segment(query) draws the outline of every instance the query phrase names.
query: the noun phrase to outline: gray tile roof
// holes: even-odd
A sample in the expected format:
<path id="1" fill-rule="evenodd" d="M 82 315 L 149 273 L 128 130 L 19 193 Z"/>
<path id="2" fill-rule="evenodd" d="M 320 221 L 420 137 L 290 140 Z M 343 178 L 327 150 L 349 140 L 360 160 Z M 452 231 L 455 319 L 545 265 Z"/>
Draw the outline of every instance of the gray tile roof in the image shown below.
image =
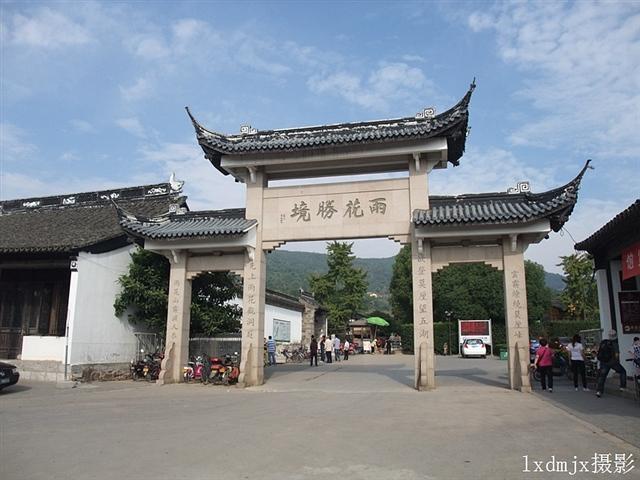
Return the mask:
<path id="1" fill-rule="evenodd" d="M 357 123 L 349 123 L 266 131 L 235 135 L 226 135 L 205 129 L 196 120 L 187 109 L 195 129 L 198 141 L 208 158 L 216 168 L 225 174 L 229 174 L 220 165 L 221 155 L 236 155 L 256 153 L 287 152 L 364 144 L 395 143 L 408 140 L 419 140 L 442 136 L 447 137 L 449 153 L 449 161 L 456 165 L 464 150 L 468 121 L 468 107 L 475 84 L 475 79 L 468 92 L 459 103 L 445 112 L 430 118 L 409 117 Z"/>
<path id="2" fill-rule="evenodd" d="M 245 219 L 245 209 L 235 209 L 189 212 L 182 214 L 173 214 L 152 218 L 148 218 L 132 215 L 124 209 L 120 209 L 120 224 L 124 230 L 135 236 L 148 239 L 154 239 L 199 238 L 215 236 L 234 236 L 246 233 L 257 221 Z"/>
<path id="3" fill-rule="evenodd" d="M 433 227 L 441 227 L 467 225 L 522 224 L 545 218 L 549 218 L 553 231 L 559 231 L 568 219 L 576 203 L 581 180 L 591 161 L 587 161 L 584 167 L 575 179 L 563 186 L 541 194 L 525 193 L 514 194 L 502 193 L 474 194 L 455 196 L 430 196 L 430 208 L 426 210 L 414 210 L 413 215 L 413 220 L 416 225 L 427 225 Z"/>
<path id="4" fill-rule="evenodd" d="M 0 254 L 67 253 L 72 254 L 82 250 L 91 250 L 106 242 L 111 242 L 115 249 L 115 243 L 127 244 L 126 236 L 119 225 L 117 213 L 110 200 L 117 198 L 122 206 L 139 215 L 154 216 L 168 211 L 171 203 L 184 201 L 167 183 L 159 184 L 102 191 L 4 201 L 0 203 Z"/>

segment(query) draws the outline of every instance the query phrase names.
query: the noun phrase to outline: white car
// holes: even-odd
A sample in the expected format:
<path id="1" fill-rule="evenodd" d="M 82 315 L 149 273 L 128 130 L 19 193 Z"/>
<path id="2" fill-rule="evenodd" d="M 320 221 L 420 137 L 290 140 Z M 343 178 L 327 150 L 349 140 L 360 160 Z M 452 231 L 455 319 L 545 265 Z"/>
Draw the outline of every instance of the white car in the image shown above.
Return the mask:
<path id="1" fill-rule="evenodd" d="M 481 339 L 466 339 L 462 345 L 461 354 L 462 358 L 474 356 L 479 356 L 486 359 L 487 351 L 486 346 Z"/>

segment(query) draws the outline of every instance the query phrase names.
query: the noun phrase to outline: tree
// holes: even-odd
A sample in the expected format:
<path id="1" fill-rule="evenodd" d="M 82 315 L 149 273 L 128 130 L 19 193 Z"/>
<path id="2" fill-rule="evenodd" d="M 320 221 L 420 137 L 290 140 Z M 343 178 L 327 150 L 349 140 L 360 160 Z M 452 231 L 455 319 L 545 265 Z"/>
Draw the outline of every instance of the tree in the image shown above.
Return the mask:
<path id="1" fill-rule="evenodd" d="M 477 319 L 492 318 L 494 325 L 503 325 L 505 316 L 504 311 L 504 280 L 502 272 L 481 263 L 453 264 L 433 274 L 433 285 L 434 317 L 436 321 L 444 321 L 450 317 L 455 324 L 455 319 Z M 397 254 L 393 267 L 393 274 L 390 286 L 391 302 L 393 315 L 401 324 L 413 322 L 411 262 L 411 246 L 406 246 Z M 542 266 L 525 260 L 525 270 L 529 319 L 530 323 L 541 321 L 544 315 L 549 309 L 551 301 L 551 293 L 545 284 L 544 271 Z M 448 318 L 446 312 L 453 312 Z"/>
<path id="2" fill-rule="evenodd" d="M 362 307 L 367 291 L 368 284 L 366 279 L 367 273 L 352 266 L 355 258 L 352 252 L 353 243 L 333 242 L 327 245 L 327 256 L 328 272 L 323 275 L 312 274 L 309 278 L 309 282 L 317 300 L 328 309 L 329 330 L 337 332 L 345 332 L 349 319 Z"/>
<path id="3" fill-rule="evenodd" d="M 412 279 L 411 254 L 411 245 L 405 245 L 396 256 L 393 266 L 392 276 L 389 288 L 391 299 L 392 314 L 396 323 L 400 325 L 413 322 L 413 302 Z"/>
<path id="4" fill-rule="evenodd" d="M 552 295 L 551 289 L 546 286 L 545 279 L 545 272 L 543 266 L 531 261 L 525 261 L 525 273 L 527 297 L 527 304 L 529 323 L 531 325 L 541 324 L 545 316 L 550 311 Z"/>
<path id="5" fill-rule="evenodd" d="M 561 300 L 566 306 L 569 317 L 574 320 L 594 320 L 598 318 L 599 313 L 598 309 L 597 288 L 593 275 L 594 269 L 594 263 L 592 257 L 585 253 L 580 253 L 567 256 L 561 256 L 561 262 L 558 266 L 562 266 L 565 276 L 564 280 L 565 286 L 560 296 Z"/>
<path id="6" fill-rule="evenodd" d="M 133 308 L 129 318 L 132 322 L 144 324 L 152 330 L 163 333 L 166 329 L 170 265 L 166 258 L 148 251 L 140 249 L 131 254 L 131 260 L 128 273 L 120 277 L 121 292 L 117 295 L 114 305 L 116 316 L 122 316 L 128 308 Z M 202 274 L 192 281 L 191 321 L 190 325 L 191 333 L 213 335 L 220 333 L 237 332 L 240 327 L 241 307 L 227 303 L 241 293 L 240 285 L 232 276 L 224 272 L 208 272 Z"/>

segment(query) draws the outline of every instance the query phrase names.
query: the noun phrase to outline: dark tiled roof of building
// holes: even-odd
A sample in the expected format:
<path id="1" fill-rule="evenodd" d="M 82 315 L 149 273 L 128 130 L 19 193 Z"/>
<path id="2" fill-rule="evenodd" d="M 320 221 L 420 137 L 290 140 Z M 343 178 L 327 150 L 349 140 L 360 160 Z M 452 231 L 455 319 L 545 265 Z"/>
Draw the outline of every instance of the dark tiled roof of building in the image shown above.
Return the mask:
<path id="1" fill-rule="evenodd" d="M 394 143 L 410 140 L 421 140 L 436 137 L 446 137 L 448 144 L 448 159 L 456 166 L 464 151 L 468 121 L 468 107 L 475 84 L 475 80 L 466 94 L 458 104 L 441 114 L 428 118 L 409 117 L 356 123 L 348 123 L 277 130 L 258 131 L 236 135 L 226 135 L 208 130 L 199 124 L 187 109 L 195 129 L 198 141 L 208 158 L 216 168 L 226 175 L 229 173 L 220 166 L 221 155 L 237 155 L 255 153 L 290 152 L 362 144 L 375 144 Z"/>
<path id="2" fill-rule="evenodd" d="M 88 250 L 105 242 L 122 240 L 123 246 L 126 242 L 126 236 L 119 224 L 117 212 L 112 203 L 112 199 L 117 199 L 124 208 L 139 215 L 155 216 L 168 211 L 171 203 L 184 203 L 185 199 L 179 196 L 179 192 L 172 191 L 169 183 L 153 185 L 37 198 L 30 198 L 0 202 L 0 254 L 38 253 L 74 253 L 81 250 Z"/>
<path id="3" fill-rule="evenodd" d="M 257 221 L 245 219 L 245 209 L 235 209 L 189 212 L 181 214 L 173 214 L 152 218 L 133 215 L 123 209 L 119 209 L 120 224 L 124 230 L 135 236 L 150 239 L 198 238 L 225 235 L 240 235 L 246 233 Z"/>
<path id="4" fill-rule="evenodd" d="M 587 161 L 584 167 L 575 179 L 563 186 L 540 194 L 526 193 L 511 194 L 507 193 L 494 193 L 453 196 L 430 196 L 430 208 L 426 210 L 414 210 L 413 215 L 413 220 L 416 225 L 425 225 L 442 227 L 468 225 L 519 224 L 527 223 L 544 218 L 549 219 L 553 230 L 558 232 L 568 219 L 576 203 L 581 180 L 591 161 Z"/>
<path id="5" fill-rule="evenodd" d="M 575 247 L 578 250 L 585 250 L 592 254 L 599 250 L 606 248 L 608 243 L 612 242 L 614 238 L 623 239 L 632 238 L 633 234 L 637 235 L 640 225 L 640 199 L 636 199 L 628 208 L 621 212 L 601 228 L 586 239 L 576 244 Z"/>

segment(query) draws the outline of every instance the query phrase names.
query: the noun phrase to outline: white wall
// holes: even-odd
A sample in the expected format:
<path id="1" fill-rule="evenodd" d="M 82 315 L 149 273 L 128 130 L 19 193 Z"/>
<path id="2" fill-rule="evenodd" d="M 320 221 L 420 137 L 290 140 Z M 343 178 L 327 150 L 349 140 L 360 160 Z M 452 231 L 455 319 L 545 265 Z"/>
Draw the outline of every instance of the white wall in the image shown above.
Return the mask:
<path id="1" fill-rule="evenodd" d="M 130 253 L 135 247 L 129 246 L 116 250 L 100 254 L 80 253 L 77 264 L 78 274 L 77 294 L 74 305 L 70 305 L 69 310 L 74 313 L 70 326 L 70 364 L 119 363 L 129 362 L 135 356 L 136 342 L 133 332 L 139 330 L 129 323 L 126 313 L 121 319 L 115 316 L 113 303 L 120 290 L 118 279 L 121 275 L 127 273 L 130 260 Z"/>
<path id="2" fill-rule="evenodd" d="M 291 326 L 291 343 L 300 343 L 302 339 L 302 312 L 294 310 L 291 310 L 276 306 L 265 304 L 265 329 L 264 334 L 266 338 L 273 335 L 273 322 L 274 318 L 280 320 L 289 321 Z M 242 308 L 242 299 L 236 298 L 229 303 L 238 305 Z"/>
<path id="3" fill-rule="evenodd" d="M 41 360 L 64 362 L 65 352 L 66 337 L 46 336 L 24 336 L 22 347 L 21 360 Z"/>

